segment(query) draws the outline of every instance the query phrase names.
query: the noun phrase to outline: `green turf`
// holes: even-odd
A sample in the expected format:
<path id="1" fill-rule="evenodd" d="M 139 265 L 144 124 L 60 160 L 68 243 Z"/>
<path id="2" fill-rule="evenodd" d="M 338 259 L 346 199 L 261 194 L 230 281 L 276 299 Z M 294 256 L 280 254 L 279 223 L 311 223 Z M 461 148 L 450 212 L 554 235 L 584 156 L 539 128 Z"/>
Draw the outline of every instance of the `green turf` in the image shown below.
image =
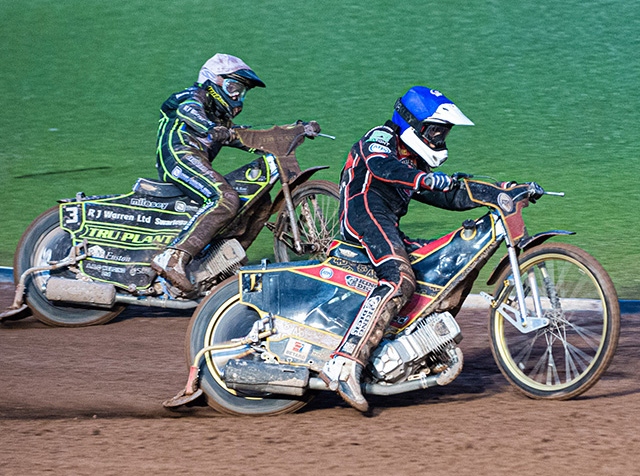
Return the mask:
<path id="1" fill-rule="evenodd" d="M 530 233 L 553 228 L 574 230 L 579 234 L 566 240 L 585 248 L 605 264 L 622 298 L 640 297 L 639 259 L 636 212 L 640 207 L 640 189 L 634 180 L 640 175 L 638 118 L 640 3 L 625 0 L 445 2 L 426 1 L 308 2 L 239 0 L 231 2 L 185 0 L 181 2 L 48 0 L 0 1 L 0 200 L 0 265 L 11 265 L 13 251 L 22 231 L 38 213 L 81 190 L 89 194 L 126 192 L 138 176 L 154 176 L 154 144 L 158 107 L 170 93 L 192 83 L 201 64 L 216 51 L 238 55 L 255 69 L 269 87 L 250 92 L 239 122 L 258 125 L 315 119 L 338 140 L 309 140 L 298 151 L 303 166 L 325 164 L 333 166 L 320 177 L 336 181 L 346 150 L 365 130 L 389 118 L 395 99 L 413 84 L 441 88 L 477 125 L 453 130 L 449 140 L 450 159 L 442 168 L 445 172 L 464 171 L 502 179 L 535 180 L 550 190 L 567 192 L 566 198 L 546 197 L 525 214 Z M 446 213 L 414 205 L 403 226 L 411 236 L 439 236 L 477 212 Z M 229 170 L 249 159 L 233 150 L 218 157 L 218 169 Z M 253 259 L 271 254 L 269 236 L 263 235 L 251 252 Z"/>

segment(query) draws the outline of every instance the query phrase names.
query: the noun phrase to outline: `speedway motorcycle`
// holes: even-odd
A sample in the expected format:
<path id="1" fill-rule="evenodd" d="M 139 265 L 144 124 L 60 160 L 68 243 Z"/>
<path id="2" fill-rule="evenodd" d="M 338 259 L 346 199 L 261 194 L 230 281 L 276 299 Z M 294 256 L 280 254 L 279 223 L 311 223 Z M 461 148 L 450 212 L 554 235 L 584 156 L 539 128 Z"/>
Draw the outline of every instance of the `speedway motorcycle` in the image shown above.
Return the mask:
<path id="1" fill-rule="evenodd" d="M 465 220 L 460 228 L 415 250 L 410 256 L 418 284 L 413 298 L 393 320 L 379 346 L 374 351 L 363 374 L 362 393 L 383 396 L 447 385 L 462 371 L 463 355 L 458 345 L 463 335 L 456 317 L 482 267 L 503 244 L 507 251 L 487 281 L 496 285 L 493 295 L 481 293 L 490 305 L 489 332 L 493 356 L 504 377 L 526 396 L 541 399 L 567 399 L 580 395 L 596 383 L 611 361 L 618 342 L 620 319 L 618 299 L 612 281 L 601 265 L 581 248 L 565 243 L 547 243 L 549 238 L 574 234 L 568 231 L 556 230 L 528 235 L 522 213 L 534 191 L 527 184 L 505 188 L 467 176 L 460 181 L 472 201 L 490 208 L 487 214 L 475 220 Z M 197 307 L 187 333 L 186 350 L 190 372 L 185 390 L 163 404 L 170 409 L 192 402 L 203 394 L 210 406 L 223 413 L 239 415 L 285 414 L 301 408 L 315 395 L 328 389 L 318 374 L 344 336 L 366 296 L 378 281 L 363 248 L 334 240 L 326 260 L 247 266 L 213 290 Z"/>
<path id="2" fill-rule="evenodd" d="M 30 309 L 35 317 L 48 325 L 73 327 L 103 324 L 113 319 L 129 305 L 185 309 L 195 308 L 204 295 L 246 263 L 246 254 L 242 243 L 251 243 L 265 225 L 255 218 L 275 215 L 275 221 L 266 224 L 274 234 L 274 252 L 277 262 L 324 256 L 329 245 L 338 232 L 338 185 L 324 180 L 308 180 L 312 175 L 327 166 L 317 166 L 301 171 L 294 151 L 308 137 L 323 136 L 316 121 L 260 130 L 245 128 L 235 129 L 236 135 L 247 147 L 264 151 L 264 155 L 224 176 L 241 197 L 240 212 L 187 267 L 198 293 L 187 300 L 151 269 L 150 262 L 155 255 L 168 246 L 199 209 L 198 204 L 183 194 L 175 185 L 142 178 L 136 182 L 131 193 L 90 197 L 78 192 L 75 198 L 59 200 L 60 205 L 49 209 L 33 221 L 20 239 L 14 258 L 14 274 L 16 281 L 16 294 L 12 307 L 0 315 L 0 320 L 20 318 Z M 278 182 L 282 187 L 272 201 L 270 193 Z"/>

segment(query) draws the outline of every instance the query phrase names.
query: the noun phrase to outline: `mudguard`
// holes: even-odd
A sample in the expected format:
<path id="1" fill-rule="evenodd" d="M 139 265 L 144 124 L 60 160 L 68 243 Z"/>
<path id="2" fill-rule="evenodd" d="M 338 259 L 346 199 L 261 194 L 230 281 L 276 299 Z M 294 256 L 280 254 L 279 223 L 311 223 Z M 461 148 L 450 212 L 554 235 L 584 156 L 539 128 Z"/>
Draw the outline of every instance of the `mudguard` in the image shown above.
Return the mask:
<path id="1" fill-rule="evenodd" d="M 289 188 L 292 194 L 296 188 L 306 182 L 312 175 L 321 170 L 329 168 L 329 166 L 315 166 L 317 167 L 312 167 L 303 171 L 293 180 L 289 183 Z M 282 206 L 284 202 L 284 195 L 281 189 L 274 200 L 271 209 L 271 214 L 275 214 L 279 211 Z"/>
<path id="2" fill-rule="evenodd" d="M 574 235 L 575 232 L 563 230 L 549 230 L 551 231 L 542 232 L 535 235 L 523 238 L 517 245 L 518 251 L 523 251 L 539 245 L 554 236 L 565 235 Z M 509 259 L 508 255 L 504 255 L 487 280 L 487 284 L 491 285 L 495 284 L 498 278 L 506 267 L 509 266 Z"/>

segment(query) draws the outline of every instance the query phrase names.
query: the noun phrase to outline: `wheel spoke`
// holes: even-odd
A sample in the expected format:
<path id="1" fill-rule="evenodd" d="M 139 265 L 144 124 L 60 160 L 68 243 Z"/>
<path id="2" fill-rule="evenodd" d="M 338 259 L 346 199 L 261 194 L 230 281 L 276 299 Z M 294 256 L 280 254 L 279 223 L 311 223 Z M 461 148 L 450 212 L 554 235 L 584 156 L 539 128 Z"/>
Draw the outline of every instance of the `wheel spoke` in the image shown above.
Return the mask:
<path id="1" fill-rule="evenodd" d="M 293 242 L 290 219 L 286 210 L 282 211 L 278 216 L 276 228 L 278 232 L 274 244 L 274 250 L 277 261 L 283 262 L 295 259 L 317 259 L 322 260 L 326 258 L 326 251 L 332 240 L 339 237 L 339 195 L 337 185 L 329 182 L 320 181 L 318 182 L 309 182 L 295 190 L 293 198 L 296 223 L 298 227 L 303 253 L 297 253 Z"/>
<path id="2" fill-rule="evenodd" d="M 564 244 L 544 244 L 520 255 L 521 273 L 527 309 L 519 312 L 532 312 L 537 301 L 544 318 L 548 319 L 549 324 L 532 335 L 520 332 L 517 328 L 507 324 L 503 316 L 495 310 L 491 311 L 491 327 L 494 356 L 504 375 L 517 387 L 526 394 L 540 398 L 569 398 L 581 394 L 595 383 L 611 360 L 615 351 L 619 330 L 619 318 L 618 307 L 613 311 L 608 303 L 618 301 L 609 276 L 592 257 L 578 248 Z M 504 290 L 506 278 L 500 278 L 500 285 L 494 294 L 500 303 L 513 299 Z M 512 306 L 519 308 L 517 301 L 513 301 Z M 609 293 L 612 297 L 610 302 L 606 297 Z"/>

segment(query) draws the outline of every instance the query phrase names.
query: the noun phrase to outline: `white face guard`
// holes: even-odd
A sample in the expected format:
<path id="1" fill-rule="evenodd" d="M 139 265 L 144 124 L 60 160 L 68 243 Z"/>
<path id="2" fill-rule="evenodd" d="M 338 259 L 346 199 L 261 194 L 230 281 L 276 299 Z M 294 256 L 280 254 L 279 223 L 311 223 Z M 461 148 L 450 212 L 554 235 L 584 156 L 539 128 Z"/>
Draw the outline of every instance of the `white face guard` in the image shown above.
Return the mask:
<path id="1" fill-rule="evenodd" d="M 400 138 L 404 144 L 420 157 L 432 168 L 440 167 L 448 158 L 448 152 L 446 148 L 441 150 L 433 150 L 425 143 L 412 127 L 408 127 L 400 136 Z"/>

